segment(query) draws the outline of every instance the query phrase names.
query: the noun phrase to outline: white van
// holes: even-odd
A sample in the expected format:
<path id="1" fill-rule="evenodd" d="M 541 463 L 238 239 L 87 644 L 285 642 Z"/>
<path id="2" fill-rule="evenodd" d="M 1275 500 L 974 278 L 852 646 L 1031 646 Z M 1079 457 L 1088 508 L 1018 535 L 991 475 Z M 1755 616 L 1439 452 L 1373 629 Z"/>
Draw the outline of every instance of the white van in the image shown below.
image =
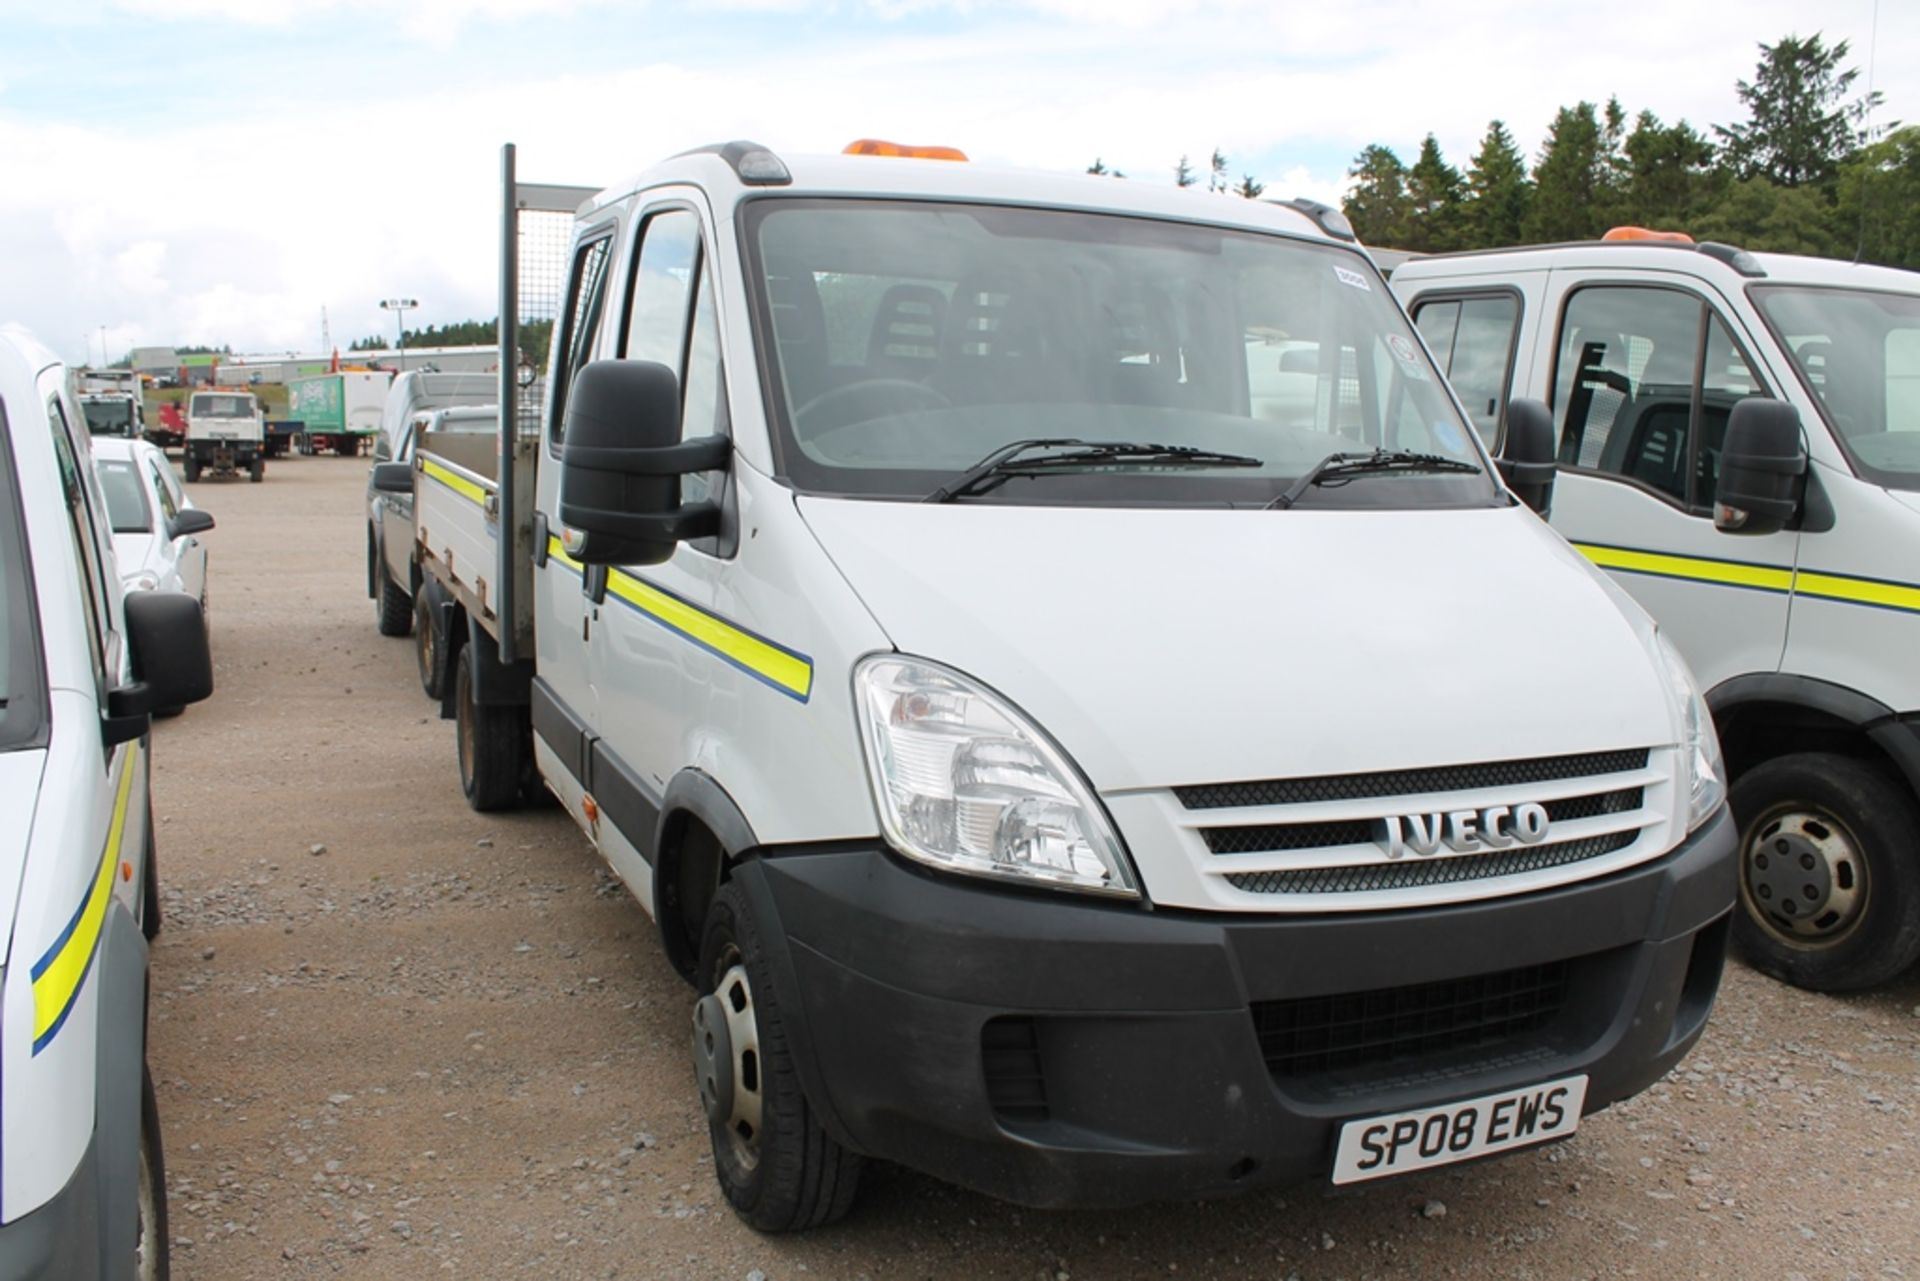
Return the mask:
<path id="1" fill-rule="evenodd" d="M 101 492 L 90 463 L 88 438 L 54 357 L 16 331 L 0 330 L 0 921 L 7 930 L 0 993 L 0 1275 L 25 1278 L 164 1278 L 167 1274 L 165 1179 L 154 1094 L 145 1070 L 148 941 L 159 926 L 153 826 L 148 796 L 150 716 L 205 697 L 212 690 L 207 638 L 198 602 L 180 593 L 138 591 L 122 599 Z"/>
<path id="2" fill-rule="evenodd" d="M 540 431 L 527 440 L 509 411 L 497 448 L 469 452 L 424 436 L 412 465 L 375 469 L 379 488 L 413 490 L 423 567 L 452 597 L 450 694 L 463 788 L 480 809 L 550 788 L 657 922 L 666 954 L 692 984 L 693 1062 L 724 1194 L 756 1228 L 803 1229 L 846 1212 L 865 1154 L 1031 1205 L 1115 1204 L 1220 1193 L 1293 1178 L 1364 1181 L 1556 1138 L 1662 1075 L 1699 1037 L 1717 988 L 1734 888 L 1718 748 L 1686 666 L 1638 608 L 1548 529 L 1502 481 L 1380 277 L 1336 211 L 905 157 L 782 157 L 739 142 L 682 155 L 580 207 Z"/>
<path id="3" fill-rule="evenodd" d="M 1920 560 L 1920 275 L 1815 258 L 1761 254 L 1620 228 L 1606 242 L 1418 258 L 1395 271 L 1394 284 L 1492 449 L 1500 449 L 1509 396 L 1549 401 L 1560 469 L 1551 523 L 1641 603 L 1682 651 L 1708 693 L 1731 775 L 1731 804 L 1742 830 L 1740 942 L 1757 966 L 1798 985 L 1827 991 L 1872 986 L 1904 972 L 1920 955 Z"/>

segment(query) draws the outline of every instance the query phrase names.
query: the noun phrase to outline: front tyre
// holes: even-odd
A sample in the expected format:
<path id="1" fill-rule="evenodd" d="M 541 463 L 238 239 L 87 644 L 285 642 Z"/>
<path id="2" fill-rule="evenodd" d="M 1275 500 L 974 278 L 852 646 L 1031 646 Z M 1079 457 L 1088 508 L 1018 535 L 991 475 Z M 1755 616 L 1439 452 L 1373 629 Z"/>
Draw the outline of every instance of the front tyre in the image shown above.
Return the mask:
<path id="1" fill-rule="evenodd" d="M 771 974 L 746 897 L 731 883 L 721 886 L 705 918 L 698 975 L 701 996 L 694 1008 L 692 1050 L 701 1101 L 708 1118 L 716 1176 L 730 1204 L 744 1221 L 761 1232 L 799 1231 L 837 1221 L 851 1209 L 857 1194 L 862 1158 L 837 1144 L 814 1118 L 797 1076 Z"/>
<path id="2" fill-rule="evenodd" d="M 519 801 L 530 758 L 531 734 L 529 712 L 525 705 L 476 703 L 472 645 L 461 646 L 455 666 L 454 691 L 457 751 L 463 792 L 472 810 L 486 812 L 511 808 Z"/>
<path id="3" fill-rule="evenodd" d="M 139 1221 L 134 1274 L 141 1281 L 169 1281 L 170 1269 L 165 1167 L 156 1097 L 150 1072 L 143 1065 L 142 1083 L 140 1151 L 136 1192 Z"/>
<path id="4" fill-rule="evenodd" d="M 255 455 L 251 461 L 248 470 L 250 483 L 259 483 L 264 480 L 265 468 L 265 459 L 263 455 Z"/>
<path id="5" fill-rule="evenodd" d="M 1769 760 L 1742 775 L 1730 791 L 1730 803 L 1740 830 L 1740 891 L 1743 911 L 1736 915 L 1735 939 L 1755 967 L 1795 986 L 1833 993 L 1876 986 L 1903 972 L 1920 958 L 1920 812 L 1908 788 L 1877 763 L 1830 753 L 1803 753 Z"/>
<path id="6" fill-rule="evenodd" d="M 393 583 L 383 555 L 377 555 L 375 572 L 379 585 L 379 593 L 376 603 L 376 621 L 379 634 L 389 637 L 403 637 L 409 634 L 413 620 L 413 600 Z"/>
<path id="7" fill-rule="evenodd" d="M 201 461 L 194 453 L 188 451 L 183 454 L 182 464 L 185 479 L 189 482 L 197 482 L 201 475 Z"/>

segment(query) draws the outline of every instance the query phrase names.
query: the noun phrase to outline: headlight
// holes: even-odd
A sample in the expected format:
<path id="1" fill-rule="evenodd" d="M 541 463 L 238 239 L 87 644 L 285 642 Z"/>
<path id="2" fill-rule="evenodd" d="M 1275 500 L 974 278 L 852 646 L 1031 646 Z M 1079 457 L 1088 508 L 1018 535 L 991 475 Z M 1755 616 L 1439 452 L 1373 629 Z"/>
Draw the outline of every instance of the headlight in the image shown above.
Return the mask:
<path id="1" fill-rule="evenodd" d="M 1725 772 L 1717 736 L 1709 710 L 1685 661 L 1664 634 L 1656 633 L 1655 640 L 1682 729 L 1680 748 L 1689 787 L 1688 831 L 1692 831 L 1713 814 L 1725 797 Z"/>
<path id="2" fill-rule="evenodd" d="M 854 682 L 860 727 L 882 826 L 895 847 L 910 857 L 947 870 L 1089 892 L 1139 897 L 1136 882 L 1124 847 L 1086 783 L 1060 749 L 1012 705 L 960 674 L 924 660 L 877 654 L 856 666 Z"/>

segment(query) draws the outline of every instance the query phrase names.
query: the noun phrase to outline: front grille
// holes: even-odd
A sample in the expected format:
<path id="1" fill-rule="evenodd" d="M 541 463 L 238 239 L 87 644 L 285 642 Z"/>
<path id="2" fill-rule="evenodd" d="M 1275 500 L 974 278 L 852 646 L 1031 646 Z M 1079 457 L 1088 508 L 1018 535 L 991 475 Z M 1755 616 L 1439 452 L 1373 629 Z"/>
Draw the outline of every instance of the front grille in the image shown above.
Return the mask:
<path id="1" fill-rule="evenodd" d="M 1004 1016 L 989 1020 L 981 1030 L 982 1057 L 989 1104 L 998 1117 L 1019 1122 L 1045 1122 L 1050 1117 L 1035 1019 L 1025 1016 Z"/>
<path id="2" fill-rule="evenodd" d="M 1549 1023 L 1565 1005 L 1571 963 L 1563 960 L 1495 973 L 1366 992 L 1253 1003 L 1251 1009 L 1262 1052 L 1271 1075 L 1281 1080 L 1394 1066 L 1402 1069 L 1423 1060 L 1467 1050 L 1484 1052 Z"/>
<path id="3" fill-rule="evenodd" d="M 1284 805 L 1442 792 L 1471 792 L 1645 769 L 1650 755 L 1646 748 L 1486 763 L 1423 768 L 1369 773 L 1175 787 L 1174 792 L 1184 807 L 1191 809 Z"/>
<path id="4" fill-rule="evenodd" d="M 1236 889 L 1263 894 L 1323 894 L 1394 890 L 1496 878 L 1562 866 L 1622 850 L 1639 838 L 1635 830 L 1579 840 L 1517 848 L 1482 854 L 1424 858 L 1418 856 L 1376 864 L 1226 874 L 1225 880 Z"/>
<path id="5" fill-rule="evenodd" d="M 1385 821 L 1379 818 L 1311 823 L 1246 825 L 1200 829 L 1210 852 L 1224 855 L 1324 848 L 1385 842 Z M 1644 788 L 1630 788 L 1548 801 L 1543 804 L 1551 823 L 1565 822 L 1630 812 L 1642 808 Z"/>

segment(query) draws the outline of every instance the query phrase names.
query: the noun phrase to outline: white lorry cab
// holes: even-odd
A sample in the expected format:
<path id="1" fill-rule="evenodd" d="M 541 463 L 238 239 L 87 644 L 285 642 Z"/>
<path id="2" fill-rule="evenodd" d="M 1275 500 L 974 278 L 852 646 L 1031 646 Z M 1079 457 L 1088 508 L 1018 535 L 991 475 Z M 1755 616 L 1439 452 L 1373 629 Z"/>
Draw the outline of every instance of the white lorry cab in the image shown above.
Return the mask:
<path id="1" fill-rule="evenodd" d="M 167 1276 L 165 1184 L 157 1112 L 145 1070 L 148 941 L 159 926 L 153 823 L 148 797 L 150 716 L 205 697 L 212 687 L 206 635 L 197 601 L 179 593 L 135 592 L 122 600 L 102 495 L 89 456 L 89 441 L 53 356 L 16 331 L 0 330 L 0 924 L 5 933 L 0 986 L 0 1276 L 60 1280 Z"/>
<path id="2" fill-rule="evenodd" d="M 1761 254 L 1623 227 L 1602 242 L 1418 258 L 1395 271 L 1393 284 L 1496 452 L 1512 397 L 1548 402 L 1559 468 L 1551 523 L 1646 608 L 1702 681 L 1725 750 L 1733 811 L 1741 829 L 1739 942 L 1758 967 L 1801 986 L 1833 991 L 1879 984 L 1920 958 L 1920 504 L 1920 275 L 1815 258 Z"/>
<path id="3" fill-rule="evenodd" d="M 760 1229 L 806 1228 L 848 1209 L 863 1156 L 883 1157 L 1016 1202 L 1062 1207 L 1179 1198 L 1304 1177 L 1356 1182 L 1550 1140 L 1662 1075 L 1700 1035 L 1718 985 L 1733 894 L 1732 847 L 1712 726 L 1683 662 L 1638 609 L 1503 484 L 1378 273 L 1335 211 L 889 155 L 787 158 L 739 142 L 685 154 L 580 206 L 539 431 L 527 438 L 510 407 L 494 449 L 443 452 L 433 432 L 377 484 L 414 488 L 422 565 L 453 597 L 449 693 L 464 789 L 480 809 L 550 788 L 657 922 L 665 953 L 691 983 L 692 1065 L 725 1195 Z"/>
<path id="4" fill-rule="evenodd" d="M 182 466 L 186 481 L 196 482 L 205 474 L 230 476 L 245 472 L 254 484 L 263 480 L 265 471 L 265 418 L 260 401 L 249 391 L 195 389 L 188 398 Z"/>

